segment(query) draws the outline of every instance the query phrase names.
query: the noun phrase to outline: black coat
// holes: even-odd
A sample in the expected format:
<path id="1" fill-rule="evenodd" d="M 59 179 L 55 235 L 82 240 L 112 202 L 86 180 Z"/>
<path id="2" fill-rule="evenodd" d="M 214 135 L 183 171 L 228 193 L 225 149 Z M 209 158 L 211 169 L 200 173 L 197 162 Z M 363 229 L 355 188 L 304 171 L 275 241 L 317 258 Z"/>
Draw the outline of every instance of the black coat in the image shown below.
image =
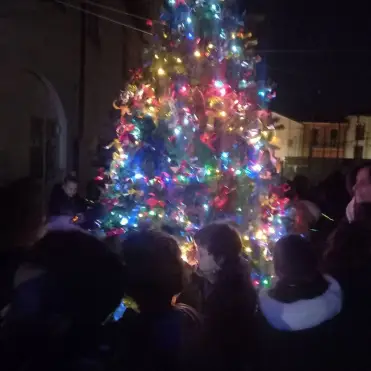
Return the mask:
<path id="1" fill-rule="evenodd" d="M 51 193 L 49 205 L 49 216 L 53 216 L 68 215 L 72 217 L 77 214 L 85 211 L 86 207 L 83 199 L 76 195 L 74 197 L 70 197 L 66 194 L 61 186 L 57 184 L 53 189 Z"/>

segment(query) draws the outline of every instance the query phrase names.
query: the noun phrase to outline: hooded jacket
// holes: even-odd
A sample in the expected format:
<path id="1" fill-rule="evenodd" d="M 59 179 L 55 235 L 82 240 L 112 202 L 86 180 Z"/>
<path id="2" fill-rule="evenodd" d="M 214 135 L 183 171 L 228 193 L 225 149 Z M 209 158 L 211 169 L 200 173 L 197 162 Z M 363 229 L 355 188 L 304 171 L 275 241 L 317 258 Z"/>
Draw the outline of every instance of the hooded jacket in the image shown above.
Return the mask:
<path id="1" fill-rule="evenodd" d="M 344 351 L 346 347 L 341 329 L 342 291 L 337 281 L 329 276 L 324 276 L 329 286 L 322 295 L 309 299 L 303 299 L 288 303 L 277 300 L 270 296 L 268 291 L 263 291 L 258 295 L 259 309 L 257 316 L 259 329 L 258 333 L 260 346 L 269 357 L 262 357 L 263 369 L 270 369 L 274 368 L 282 370 L 312 370 L 316 369 L 331 370 L 342 370 Z"/>

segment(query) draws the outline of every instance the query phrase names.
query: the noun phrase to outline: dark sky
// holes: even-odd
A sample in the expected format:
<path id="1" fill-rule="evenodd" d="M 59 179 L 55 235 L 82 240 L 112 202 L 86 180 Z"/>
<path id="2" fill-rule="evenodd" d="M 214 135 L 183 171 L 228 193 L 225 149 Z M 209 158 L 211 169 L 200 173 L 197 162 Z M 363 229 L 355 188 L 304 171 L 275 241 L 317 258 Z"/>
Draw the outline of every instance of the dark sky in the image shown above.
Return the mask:
<path id="1" fill-rule="evenodd" d="M 297 120 L 309 121 L 316 120 L 334 121 L 343 119 L 347 114 L 371 114 L 371 4 L 367 6 L 368 0 L 346 0 L 342 6 L 340 0 L 235 0 L 240 2 L 241 10 L 246 8 L 249 13 L 259 13 L 265 16 L 265 20 L 259 25 L 258 32 L 259 46 L 263 60 L 260 68 L 265 78 L 269 78 L 277 83 L 277 97 L 271 104 L 271 109 Z M 150 0 L 123 0 L 134 13 L 147 12 L 145 4 Z"/>
<path id="2" fill-rule="evenodd" d="M 271 109 L 298 120 L 326 120 L 333 121 L 340 120 L 348 114 L 371 114 L 371 25 L 370 10 L 360 1 L 346 1 L 344 8 L 331 0 L 296 1 L 280 0 L 241 0 L 241 4 L 246 3 L 249 10 L 265 14 L 265 19 L 258 29 L 259 47 L 265 51 L 261 53 L 264 58 L 263 66 L 267 76 L 271 78 L 278 84 L 277 97 L 271 104 Z"/>

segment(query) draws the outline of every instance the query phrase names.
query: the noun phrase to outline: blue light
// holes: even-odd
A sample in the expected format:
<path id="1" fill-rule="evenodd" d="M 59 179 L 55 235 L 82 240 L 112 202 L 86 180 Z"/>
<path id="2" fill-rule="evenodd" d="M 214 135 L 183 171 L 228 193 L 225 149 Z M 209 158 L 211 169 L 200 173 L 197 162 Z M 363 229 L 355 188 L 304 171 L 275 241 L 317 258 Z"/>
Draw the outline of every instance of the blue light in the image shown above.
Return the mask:
<path id="1" fill-rule="evenodd" d="M 224 159 L 228 159 L 229 155 L 229 153 L 227 152 L 222 152 L 221 157 Z"/>
<path id="2" fill-rule="evenodd" d="M 187 22 L 189 25 L 192 21 L 190 17 L 187 17 Z"/>
<path id="3" fill-rule="evenodd" d="M 214 82 L 215 87 L 220 88 L 222 88 L 224 85 L 222 81 L 218 80 Z"/>
<path id="4" fill-rule="evenodd" d="M 236 45 L 232 45 L 231 50 L 232 48 L 232 52 L 236 53 L 238 50 L 237 46 Z"/>
<path id="5" fill-rule="evenodd" d="M 214 11 L 216 11 L 216 5 L 214 4 L 211 5 L 211 10 Z"/>
<path id="6" fill-rule="evenodd" d="M 188 33 L 187 37 L 189 38 L 187 39 L 193 40 L 194 38 L 193 34 L 192 33 Z"/>
<path id="7" fill-rule="evenodd" d="M 258 92 L 258 95 L 262 97 L 266 96 L 265 95 L 265 91 L 262 91 L 262 90 Z"/>
<path id="8" fill-rule="evenodd" d="M 174 131 L 175 135 L 179 135 L 181 132 L 181 128 L 178 127 L 174 129 Z"/>
<path id="9" fill-rule="evenodd" d="M 142 179 L 143 177 L 143 175 L 138 173 L 136 174 L 135 174 L 134 178 L 137 179 Z"/>

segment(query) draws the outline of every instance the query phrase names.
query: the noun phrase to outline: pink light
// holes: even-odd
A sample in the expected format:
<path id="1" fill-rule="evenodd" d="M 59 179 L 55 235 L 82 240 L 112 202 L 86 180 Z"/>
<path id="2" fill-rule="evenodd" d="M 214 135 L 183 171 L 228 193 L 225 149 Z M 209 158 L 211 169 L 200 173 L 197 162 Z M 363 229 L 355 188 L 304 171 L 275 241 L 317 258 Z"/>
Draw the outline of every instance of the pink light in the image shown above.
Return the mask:
<path id="1" fill-rule="evenodd" d="M 181 89 L 182 94 L 183 93 L 186 93 L 187 89 L 186 85 L 185 87 L 184 85 Z"/>
<path id="2" fill-rule="evenodd" d="M 227 89 L 224 88 L 220 89 L 220 92 L 221 96 L 225 96 L 226 92 L 226 90 Z"/>

